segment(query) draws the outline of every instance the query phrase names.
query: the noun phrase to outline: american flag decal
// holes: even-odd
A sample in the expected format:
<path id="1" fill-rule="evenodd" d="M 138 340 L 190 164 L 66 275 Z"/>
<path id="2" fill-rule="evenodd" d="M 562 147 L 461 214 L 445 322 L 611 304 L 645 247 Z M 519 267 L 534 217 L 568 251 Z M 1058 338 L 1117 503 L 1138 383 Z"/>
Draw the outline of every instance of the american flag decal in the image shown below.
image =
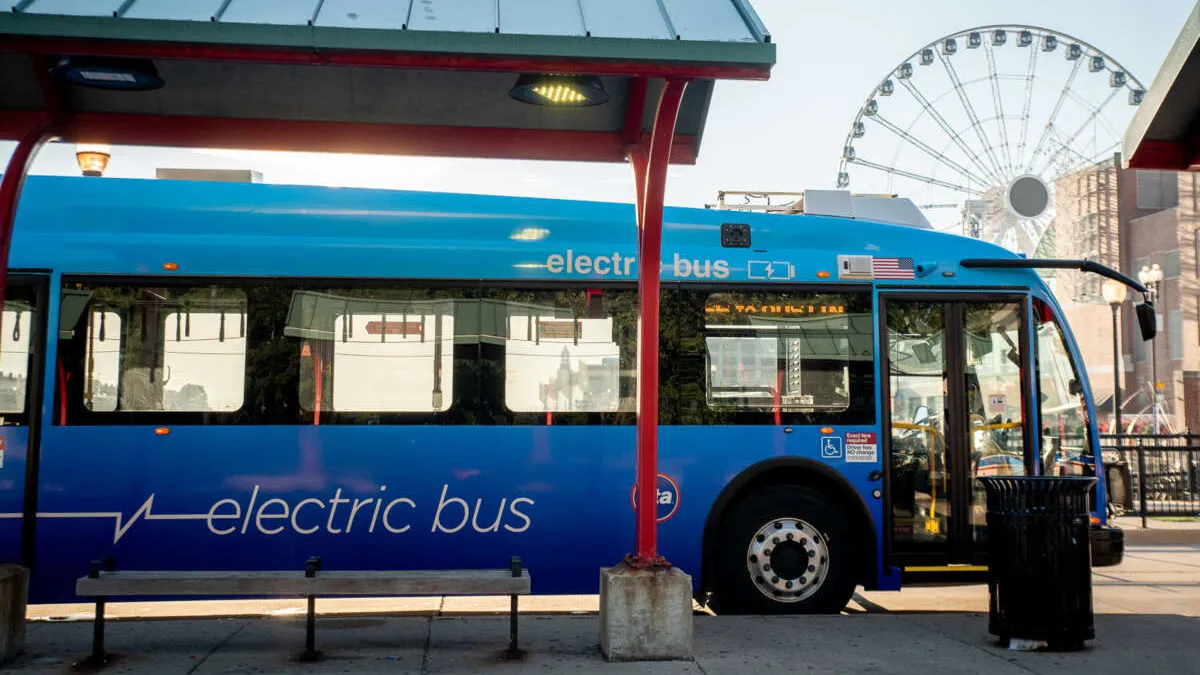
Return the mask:
<path id="1" fill-rule="evenodd" d="M 883 258 L 875 257 L 873 261 L 873 275 L 876 280 L 914 280 L 914 266 L 912 258 Z"/>

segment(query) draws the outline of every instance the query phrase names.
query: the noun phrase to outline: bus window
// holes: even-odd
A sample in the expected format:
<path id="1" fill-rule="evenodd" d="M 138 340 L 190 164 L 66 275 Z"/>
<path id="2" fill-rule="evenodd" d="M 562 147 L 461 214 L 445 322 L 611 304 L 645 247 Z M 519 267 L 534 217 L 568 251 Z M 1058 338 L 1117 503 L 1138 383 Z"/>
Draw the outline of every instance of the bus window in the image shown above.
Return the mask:
<path id="1" fill-rule="evenodd" d="M 851 407 L 851 383 L 860 365 L 868 367 L 873 362 L 872 316 L 868 308 L 857 307 L 847 308 L 848 298 L 833 294 L 721 293 L 709 295 L 705 304 L 706 398 L 709 408 L 763 411 L 840 413 Z"/>
<path id="2" fill-rule="evenodd" d="M 226 412 L 239 410 L 243 405 L 246 356 L 245 315 L 243 311 L 229 311 L 168 312 L 165 317 L 166 333 L 163 346 L 163 366 L 166 379 L 162 399 L 162 409 L 167 411 Z M 183 329 L 190 320 L 190 330 Z"/>
<path id="3" fill-rule="evenodd" d="M 284 333 L 285 338 L 301 338 L 287 347 L 299 353 L 298 399 L 307 423 L 379 423 L 381 413 L 414 414 L 450 411 L 455 399 L 455 348 L 462 330 L 458 316 L 471 313 L 467 307 L 478 303 L 463 299 L 463 291 L 380 287 L 292 291 Z"/>
<path id="4" fill-rule="evenodd" d="M 90 313 L 87 331 L 88 339 L 85 360 L 86 384 L 84 390 L 84 404 L 89 410 L 101 412 L 111 412 L 117 410 L 117 384 L 119 372 L 121 339 L 121 317 L 115 311 L 95 310 Z"/>
<path id="5" fill-rule="evenodd" d="M 503 303 L 506 324 L 504 360 L 504 404 L 509 411 L 520 413 L 611 413 L 634 410 L 635 401 L 636 344 L 632 336 L 636 325 L 635 296 L 627 291 L 511 292 Z"/>
<path id="6" fill-rule="evenodd" d="M 333 343 L 332 410 L 362 412 L 440 412 L 448 409 L 453 399 L 453 340 L 455 326 L 452 304 L 442 302 L 440 306 L 412 307 L 406 312 L 339 315 L 332 326 L 336 337 Z"/>
<path id="7" fill-rule="evenodd" d="M 235 412 L 243 407 L 246 351 L 246 297 L 242 290 L 214 287 L 94 287 L 87 323 L 83 397 L 84 406 L 92 412 Z"/>
<path id="8" fill-rule="evenodd" d="M 1036 362 L 1040 407 L 1042 467 L 1044 475 L 1094 475 L 1094 463 L 1089 436 L 1087 410 L 1080 379 L 1066 345 L 1066 337 L 1047 307 L 1040 301 L 1035 301 L 1037 327 L 1036 340 Z"/>
<path id="9" fill-rule="evenodd" d="M 0 326 L 0 414 L 11 414 L 25 412 L 26 391 L 32 322 L 32 310 L 26 303 L 14 301 L 6 301 Z"/>

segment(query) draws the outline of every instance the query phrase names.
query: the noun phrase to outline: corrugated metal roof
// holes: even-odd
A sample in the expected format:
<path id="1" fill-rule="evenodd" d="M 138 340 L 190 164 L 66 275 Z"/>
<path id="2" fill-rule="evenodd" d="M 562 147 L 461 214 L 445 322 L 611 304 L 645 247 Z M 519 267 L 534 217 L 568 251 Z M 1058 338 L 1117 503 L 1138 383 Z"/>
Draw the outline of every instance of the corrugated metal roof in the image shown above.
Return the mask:
<path id="1" fill-rule="evenodd" d="M 775 47 L 747 0 L 19 0 L 0 20 L 0 138 L 21 137 L 30 119 L 43 111 L 71 122 L 63 136 L 86 136 L 120 143 L 262 148 L 301 146 L 340 152 L 378 152 L 623 162 L 628 144 L 642 142 L 652 126 L 657 98 L 667 77 L 691 79 L 679 111 L 672 162 L 695 162 L 715 79 L 766 79 L 775 61 Z M 63 57 L 128 58 L 151 64 L 165 84 L 157 90 L 133 92 L 82 87 L 63 78 L 46 78 L 46 71 Z M 518 102 L 508 95 L 517 75 L 530 72 L 598 75 L 611 100 L 606 105 L 586 108 L 546 108 Z"/>
<path id="2" fill-rule="evenodd" d="M 441 32 L 715 42 L 770 42 L 764 26 L 746 0 L 22 0 L 11 8 L 17 14 L 191 22 L 277 26 L 304 26 L 397 31 L 436 31 Z"/>

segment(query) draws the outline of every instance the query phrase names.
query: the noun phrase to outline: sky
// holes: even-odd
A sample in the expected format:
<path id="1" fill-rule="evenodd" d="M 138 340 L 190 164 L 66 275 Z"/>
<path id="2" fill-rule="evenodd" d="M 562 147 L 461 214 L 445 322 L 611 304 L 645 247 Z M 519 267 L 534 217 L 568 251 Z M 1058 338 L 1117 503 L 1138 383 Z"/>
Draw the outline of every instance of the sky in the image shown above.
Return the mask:
<path id="1" fill-rule="evenodd" d="M 715 201 L 718 190 L 793 191 L 833 187 L 846 134 L 863 102 L 887 73 L 917 50 L 945 36 L 975 26 L 993 24 L 1030 24 L 1069 34 L 1100 48 L 1149 86 L 1194 4 L 1193 0 L 1092 0 L 1083 3 L 1060 0 L 937 0 L 825 2 L 798 0 L 751 0 L 778 45 L 777 62 L 769 82 L 721 82 L 716 85 L 697 165 L 671 167 L 665 200 L 672 206 L 698 206 Z M 457 192 L 629 202 L 633 199 L 631 171 L 626 165 L 343 155 L 117 147 L 106 177 L 153 177 L 156 168 L 230 168 L 259 170 L 264 182 Z M 78 175 L 72 146 L 52 143 L 44 149 L 33 167 L 33 174 Z M 0 159 L 11 154 L 12 143 L 0 143 Z"/>

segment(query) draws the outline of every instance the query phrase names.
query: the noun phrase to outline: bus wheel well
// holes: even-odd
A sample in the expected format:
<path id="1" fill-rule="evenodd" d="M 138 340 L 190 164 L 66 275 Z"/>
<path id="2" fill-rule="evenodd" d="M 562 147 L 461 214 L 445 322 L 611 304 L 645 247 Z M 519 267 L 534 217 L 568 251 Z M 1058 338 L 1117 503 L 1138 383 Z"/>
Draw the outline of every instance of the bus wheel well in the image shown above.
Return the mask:
<path id="1" fill-rule="evenodd" d="M 705 523 L 702 546 L 701 575 L 698 599 L 702 600 L 715 586 L 717 552 L 721 537 L 722 522 L 726 513 L 754 493 L 767 487 L 779 485 L 797 485 L 819 490 L 836 502 L 852 521 L 852 528 L 860 538 L 861 564 L 854 572 L 856 581 L 869 587 L 875 582 L 877 552 L 872 519 L 863 500 L 847 480 L 830 467 L 810 459 L 793 457 L 771 459 L 749 467 L 727 484 L 713 504 Z"/>

